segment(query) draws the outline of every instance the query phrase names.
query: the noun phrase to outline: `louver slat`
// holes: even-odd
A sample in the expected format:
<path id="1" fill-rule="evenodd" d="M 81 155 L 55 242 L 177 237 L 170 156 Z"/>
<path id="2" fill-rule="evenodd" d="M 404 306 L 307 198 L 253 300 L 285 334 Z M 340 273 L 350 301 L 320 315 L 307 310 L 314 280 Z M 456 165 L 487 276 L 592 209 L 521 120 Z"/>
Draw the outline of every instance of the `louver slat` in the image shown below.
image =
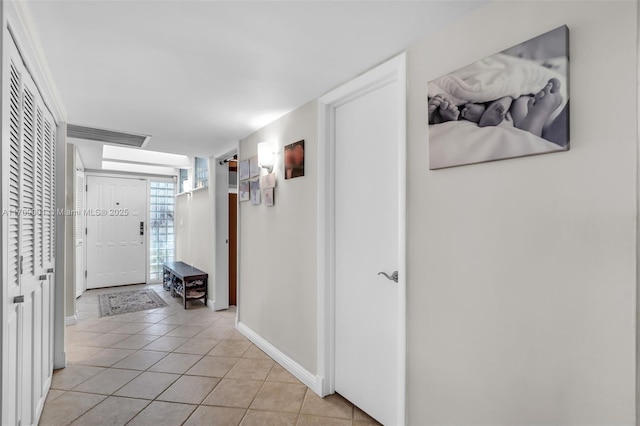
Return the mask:
<path id="1" fill-rule="evenodd" d="M 20 281 L 19 276 L 20 272 L 19 268 L 20 246 L 20 217 L 19 213 L 20 205 L 20 164 L 21 160 L 20 143 L 21 121 L 21 88 L 20 76 L 14 63 L 10 63 L 9 115 L 10 119 L 9 128 L 9 158 L 8 165 L 9 169 L 8 226 L 8 269 L 9 289 L 20 285 Z"/>
<path id="2" fill-rule="evenodd" d="M 45 209 L 51 213 L 46 217 L 47 226 L 45 229 L 45 247 L 47 260 L 51 265 L 55 258 L 55 215 L 52 213 L 55 208 L 55 158 L 53 154 L 55 153 L 55 140 L 53 132 L 53 126 L 51 120 L 45 119 L 44 124 L 45 163 L 45 202 L 46 204 Z"/>
<path id="3" fill-rule="evenodd" d="M 44 243 L 43 222 L 44 218 L 43 211 L 44 198 L 43 185 L 44 174 L 43 155 L 44 151 L 43 140 L 43 111 L 38 107 L 36 117 L 36 177 L 35 206 L 37 214 L 35 217 L 36 222 L 35 227 L 37 250 L 36 257 L 36 262 L 39 268 L 44 268 Z"/>
<path id="4" fill-rule="evenodd" d="M 29 89 L 24 87 L 23 129 L 22 148 L 23 149 L 22 192 L 22 209 L 21 214 L 23 223 L 22 232 L 22 238 L 23 272 L 28 274 L 35 275 L 35 213 L 34 215 L 35 206 L 35 100 L 34 96 Z"/>

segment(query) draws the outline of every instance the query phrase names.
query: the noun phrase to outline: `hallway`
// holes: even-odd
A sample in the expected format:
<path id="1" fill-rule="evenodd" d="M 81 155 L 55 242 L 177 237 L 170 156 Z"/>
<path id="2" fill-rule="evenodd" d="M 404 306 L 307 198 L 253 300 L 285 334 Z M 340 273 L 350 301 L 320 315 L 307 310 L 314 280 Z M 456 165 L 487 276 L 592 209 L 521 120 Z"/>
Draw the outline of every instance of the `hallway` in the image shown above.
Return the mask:
<path id="1" fill-rule="evenodd" d="M 364 425 L 377 423 L 338 394 L 322 399 L 235 330 L 235 310 L 214 312 L 198 302 L 191 303 L 187 310 L 182 309 L 180 298 L 174 299 L 157 284 L 86 291 L 77 301 L 79 323 L 66 327 L 68 367 L 54 372 L 53 382 L 41 418 L 40 425 L 232 425 Z M 152 287 L 167 303 L 168 307 L 100 318 L 98 314 L 98 294 Z"/>

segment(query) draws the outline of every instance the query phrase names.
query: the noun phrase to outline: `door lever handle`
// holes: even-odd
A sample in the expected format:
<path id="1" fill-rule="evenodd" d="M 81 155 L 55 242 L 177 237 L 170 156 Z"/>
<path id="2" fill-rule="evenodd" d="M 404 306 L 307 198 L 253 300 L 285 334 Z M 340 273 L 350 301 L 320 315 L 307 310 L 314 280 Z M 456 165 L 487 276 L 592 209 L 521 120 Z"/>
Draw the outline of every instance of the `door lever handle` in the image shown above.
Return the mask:
<path id="1" fill-rule="evenodd" d="M 399 275 L 398 276 L 398 271 L 394 271 L 391 275 L 386 274 L 388 273 L 383 272 L 379 272 L 378 275 L 383 275 L 389 280 L 393 281 L 397 283 Z"/>

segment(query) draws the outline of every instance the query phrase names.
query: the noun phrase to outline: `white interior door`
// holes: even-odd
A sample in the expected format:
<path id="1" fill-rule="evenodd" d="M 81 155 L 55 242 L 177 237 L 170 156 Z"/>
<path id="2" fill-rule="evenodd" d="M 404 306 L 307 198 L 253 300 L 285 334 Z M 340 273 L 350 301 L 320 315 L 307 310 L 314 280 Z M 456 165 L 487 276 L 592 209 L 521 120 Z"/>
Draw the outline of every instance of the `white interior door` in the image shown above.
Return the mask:
<path id="1" fill-rule="evenodd" d="M 75 189 L 75 210 L 77 214 L 74 218 L 75 264 L 75 284 L 76 298 L 81 296 L 86 289 L 84 253 L 85 219 L 85 177 L 84 172 L 80 170 L 76 170 Z"/>
<path id="2" fill-rule="evenodd" d="M 334 190 L 335 356 L 334 382 L 335 390 L 382 423 L 390 425 L 404 422 L 404 247 L 404 202 L 405 99 L 404 56 L 381 66 L 337 91 L 344 96 L 332 109 L 332 131 L 334 147 L 335 179 Z M 388 279 L 380 271 L 392 277 L 399 272 L 400 280 Z"/>
<path id="3" fill-rule="evenodd" d="M 148 199 L 146 181 L 141 179 L 94 176 L 87 176 L 87 231 L 86 235 L 87 247 L 86 253 L 87 277 L 87 288 L 97 288 L 146 282 L 146 223 Z"/>

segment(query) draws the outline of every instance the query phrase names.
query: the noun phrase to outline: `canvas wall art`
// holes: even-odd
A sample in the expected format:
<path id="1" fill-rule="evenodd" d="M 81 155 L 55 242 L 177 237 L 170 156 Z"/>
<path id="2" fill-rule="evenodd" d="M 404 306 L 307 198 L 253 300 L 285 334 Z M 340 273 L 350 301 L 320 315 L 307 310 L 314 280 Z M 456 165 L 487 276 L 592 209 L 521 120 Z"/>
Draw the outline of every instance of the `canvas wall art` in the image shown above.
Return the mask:
<path id="1" fill-rule="evenodd" d="M 261 198 L 260 183 L 258 179 L 249 181 L 250 185 L 250 194 L 251 204 L 255 205 L 259 205 L 261 202 Z"/>
<path id="2" fill-rule="evenodd" d="M 257 156 L 254 156 L 249 159 L 249 178 L 254 178 L 259 176 L 260 174 L 260 169 Z"/>
<path id="3" fill-rule="evenodd" d="M 239 186 L 238 195 L 239 201 L 249 201 L 250 197 L 250 184 L 248 180 L 244 180 L 246 181 L 241 181 L 239 182 Z"/>
<path id="4" fill-rule="evenodd" d="M 304 139 L 284 147 L 284 159 L 285 179 L 289 179 L 304 176 L 305 171 L 304 166 L 305 151 L 304 147 Z"/>
<path id="5" fill-rule="evenodd" d="M 569 150 L 569 29 L 563 26 L 429 82 L 428 88 L 429 156 L 430 170 Z"/>
<path id="6" fill-rule="evenodd" d="M 275 172 L 273 172 L 266 175 L 261 176 L 260 179 L 260 186 L 262 189 L 273 188 L 276 186 L 276 176 Z"/>
<path id="7" fill-rule="evenodd" d="M 272 186 L 271 188 L 267 188 L 263 190 L 264 194 L 264 202 L 266 206 L 273 206 L 274 204 L 274 189 Z"/>
<path id="8" fill-rule="evenodd" d="M 249 179 L 250 169 L 249 160 L 243 160 L 239 162 L 239 179 L 240 181 L 244 180 Z"/>

